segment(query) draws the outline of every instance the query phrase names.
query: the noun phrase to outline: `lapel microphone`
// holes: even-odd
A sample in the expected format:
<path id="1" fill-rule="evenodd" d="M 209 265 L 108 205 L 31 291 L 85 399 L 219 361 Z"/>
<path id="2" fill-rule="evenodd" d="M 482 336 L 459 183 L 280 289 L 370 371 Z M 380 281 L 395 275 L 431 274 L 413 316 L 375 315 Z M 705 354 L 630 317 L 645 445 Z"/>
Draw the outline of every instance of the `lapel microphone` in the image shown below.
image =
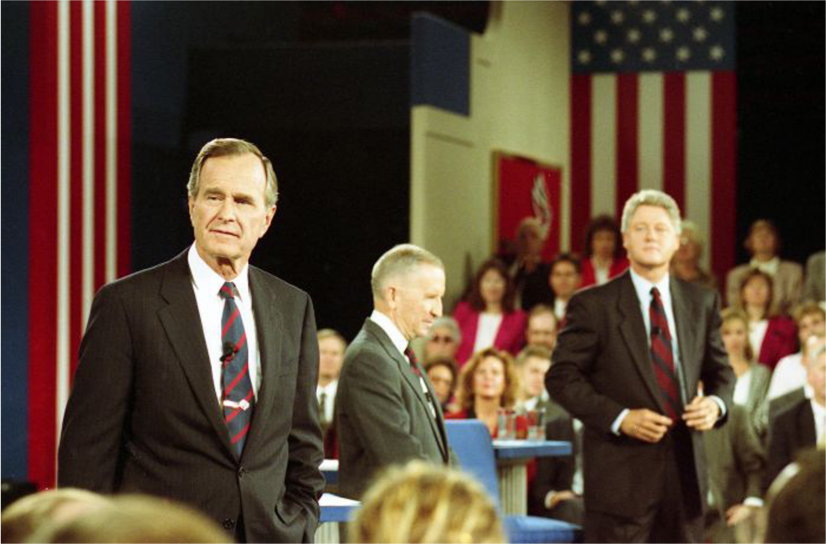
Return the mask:
<path id="1" fill-rule="evenodd" d="M 224 341 L 222 348 L 222 354 L 219 360 L 223 363 L 225 363 L 232 359 L 238 350 L 230 341 Z"/>

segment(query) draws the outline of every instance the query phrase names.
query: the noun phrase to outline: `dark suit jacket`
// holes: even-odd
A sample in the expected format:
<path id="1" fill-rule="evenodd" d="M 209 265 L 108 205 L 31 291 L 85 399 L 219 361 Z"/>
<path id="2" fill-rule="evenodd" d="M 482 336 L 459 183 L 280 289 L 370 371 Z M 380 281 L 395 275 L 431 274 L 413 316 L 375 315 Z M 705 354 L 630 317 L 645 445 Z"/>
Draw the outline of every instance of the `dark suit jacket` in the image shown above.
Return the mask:
<path id="1" fill-rule="evenodd" d="M 416 458 L 440 464 L 448 464 L 451 459 L 442 412 L 438 402 L 434 402 L 437 418 L 433 418 L 428 402 L 422 392 L 419 379 L 384 331 L 375 323 L 368 319 L 347 350 L 339 382 L 336 403 L 339 449 L 339 488 L 342 495 L 353 498 L 360 498 L 376 471 L 393 464 L 401 464 Z M 432 399 L 436 399 L 426 374 L 422 369 Z"/>
<path id="2" fill-rule="evenodd" d="M 537 469 L 535 477 L 529 486 L 528 493 L 529 511 L 541 515 L 547 515 L 548 511 L 545 507 L 545 498 L 550 491 L 556 491 L 571 490 L 576 467 L 576 456 L 582 453 L 578 450 L 572 418 L 563 408 L 553 401 L 542 403 L 545 410 L 547 423 L 545 432 L 547 440 L 558 440 L 572 442 L 572 454 L 566 456 L 537 458 Z"/>
<path id="3" fill-rule="evenodd" d="M 795 403 L 788 406 L 776 415 L 771 422 L 769 430 L 768 465 L 763 488 L 767 489 L 782 470 L 789 464 L 794 461 L 797 454 L 802 450 L 816 446 L 816 428 L 810 399 L 804 396 Z"/>
<path id="4" fill-rule="evenodd" d="M 616 436 L 610 428 L 623 409 L 647 408 L 660 413 L 664 411 L 650 356 L 640 305 L 629 272 L 625 273 L 604 285 L 581 291 L 573 296 L 567 308 L 567 326 L 560 334 L 546 382 L 551 397 L 584 423 L 583 452 L 585 504 L 587 509 L 621 517 L 640 517 L 656 502 L 665 475 L 667 440 L 650 444 L 622 435 Z M 689 401 L 697 393 L 699 379 L 704 380 L 705 394 L 719 397 L 730 407 L 734 380 L 720 336 L 719 296 L 716 292 L 672 278 L 670 285 L 681 363 L 681 387 Z M 707 489 L 702 436 L 698 432 L 689 431 L 691 447 L 680 453 L 689 459 L 689 465 L 679 468 L 695 485 L 684 493 L 683 503 L 695 513 L 702 507 Z"/>
<path id="5" fill-rule="evenodd" d="M 239 460 L 233 454 L 214 387 L 208 353 L 185 252 L 169 262 L 109 284 L 96 295 L 80 351 L 80 360 L 64 419 L 58 459 L 58 485 L 80 487 L 99 492 L 141 492 L 178 500 L 195 506 L 231 531 L 242 512 L 248 541 L 312 541 L 319 513 L 318 499 L 325 482 L 318 468 L 323 457 L 315 391 L 318 361 L 315 321 L 310 296 L 262 270 L 250 266 L 249 275 L 261 360 L 262 379 L 245 448 Z"/>
<path id="6" fill-rule="evenodd" d="M 715 499 L 716 506 L 722 519 L 725 519 L 725 513 L 731 506 L 742 503 L 748 497 L 762 497 L 762 483 L 766 462 L 766 454 L 750 421 L 749 414 L 745 406 L 731 405 L 727 424 L 719 428 L 703 433 L 708 468 L 709 488 Z"/>

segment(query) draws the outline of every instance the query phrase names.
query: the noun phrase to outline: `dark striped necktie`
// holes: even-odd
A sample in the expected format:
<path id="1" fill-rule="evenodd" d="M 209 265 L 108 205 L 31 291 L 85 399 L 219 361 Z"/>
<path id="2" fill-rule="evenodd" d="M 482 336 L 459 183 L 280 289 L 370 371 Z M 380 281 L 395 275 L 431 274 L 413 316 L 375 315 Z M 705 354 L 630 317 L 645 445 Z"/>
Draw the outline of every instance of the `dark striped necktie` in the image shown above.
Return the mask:
<path id="1" fill-rule="evenodd" d="M 681 411 L 681 400 L 679 394 L 679 387 L 675 367 L 672 339 L 660 293 L 654 286 L 651 290 L 652 299 L 649 307 L 650 327 L 650 348 L 653 367 L 660 389 L 666 416 L 677 422 Z"/>
<path id="2" fill-rule="evenodd" d="M 240 311 L 235 301 L 235 287 L 233 283 L 225 282 L 220 291 L 220 296 L 225 300 L 222 318 L 222 404 L 224 420 L 228 428 L 230 441 L 237 456 L 241 455 L 249 428 L 255 402 L 251 379 L 249 375 L 248 356 L 248 349 L 244 327 Z"/>

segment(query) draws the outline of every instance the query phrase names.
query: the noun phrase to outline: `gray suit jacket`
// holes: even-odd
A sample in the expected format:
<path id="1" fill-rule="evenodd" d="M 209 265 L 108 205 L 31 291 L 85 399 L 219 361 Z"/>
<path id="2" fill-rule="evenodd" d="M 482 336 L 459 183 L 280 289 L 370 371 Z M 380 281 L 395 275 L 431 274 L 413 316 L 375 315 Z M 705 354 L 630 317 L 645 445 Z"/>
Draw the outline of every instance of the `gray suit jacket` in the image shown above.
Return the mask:
<path id="1" fill-rule="evenodd" d="M 368 319 L 347 350 L 340 377 L 336 401 L 339 448 L 339 484 L 342 495 L 353 498 L 360 498 L 377 470 L 393 464 L 401 464 L 413 459 L 420 459 L 442 464 L 451 463 L 451 455 L 444 426 L 444 419 L 439 403 L 435 401 L 436 419 L 432 415 L 430 407 L 421 389 L 419 379 L 387 335 L 376 323 Z M 421 368 L 432 399 L 436 398 L 426 374 Z"/>
<path id="2" fill-rule="evenodd" d="M 86 488 L 100 493 L 139 492 L 180 500 L 199 509 L 231 532 L 242 513 L 247 541 L 312 541 L 319 514 L 318 498 L 325 482 L 318 468 L 323 456 L 315 393 L 318 367 L 318 349 L 312 304 L 308 294 L 253 266 L 248 270 L 261 359 L 262 379 L 247 440 L 240 459 L 234 455 L 215 392 L 210 362 L 185 252 L 169 262 L 109 284 L 96 295 L 80 351 L 80 360 L 64 419 L 58 459 L 58 486 Z"/>
<path id="3" fill-rule="evenodd" d="M 668 462 L 675 462 L 664 450 L 666 441 L 650 444 L 622 435 L 616 436 L 610 428 L 623 409 L 647 408 L 658 413 L 665 413 L 652 364 L 639 302 L 629 272 L 625 273 L 603 285 L 579 291 L 570 301 L 567 310 L 567 325 L 560 334 L 546 382 L 550 396 L 584 424 L 583 448 L 584 496 L 587 509 L 622 517 L 642 517 L 660 496 Z M 721 340 L 719 295 L 714 291 L 678 280 L 672 276 L 670 285 L 681 363 L 681 386 L 688 401 L 697 393 L 699 380 L 703 379 L 705 394 L 719 396 L 727 406 L 731 406 L 734 377 Z M 683 504 L 696 511 L 702 508 L 706 492 L 705 458 L 701 432 L 688 431 L 692 447 L 680 452 L 685 464 L 677 468 L 693 483 L 691 490 L 684 490 Z"/>

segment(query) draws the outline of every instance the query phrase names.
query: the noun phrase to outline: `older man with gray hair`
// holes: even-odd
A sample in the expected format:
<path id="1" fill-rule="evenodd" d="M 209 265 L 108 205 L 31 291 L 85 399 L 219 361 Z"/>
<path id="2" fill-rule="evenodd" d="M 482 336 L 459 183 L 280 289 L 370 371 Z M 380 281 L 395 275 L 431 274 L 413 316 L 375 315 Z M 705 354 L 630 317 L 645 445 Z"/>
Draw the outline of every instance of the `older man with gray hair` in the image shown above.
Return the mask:
<path id="1" fill-rule="evenodd" d="M 373 269 L 371 279 L 374 309 L 347 351 L 339 383 L 337 403 L 337 420 L 339 432 L 340 490 L 343 495 L 356 499 L 362 495 L 375 471 L 389 465 L 420 459 L 439 464 L 449 464 L 452 455 L 448 445 L 442 411 L 427 377 L 409 345 L 414 338 L 426 335 L 436 319 L 442 315 L 442 299 L 445 289 L 445 275 L 443 262 L 430 252 L 411 244 L 402 244 L 394 247 L 379 258 Z"/>

